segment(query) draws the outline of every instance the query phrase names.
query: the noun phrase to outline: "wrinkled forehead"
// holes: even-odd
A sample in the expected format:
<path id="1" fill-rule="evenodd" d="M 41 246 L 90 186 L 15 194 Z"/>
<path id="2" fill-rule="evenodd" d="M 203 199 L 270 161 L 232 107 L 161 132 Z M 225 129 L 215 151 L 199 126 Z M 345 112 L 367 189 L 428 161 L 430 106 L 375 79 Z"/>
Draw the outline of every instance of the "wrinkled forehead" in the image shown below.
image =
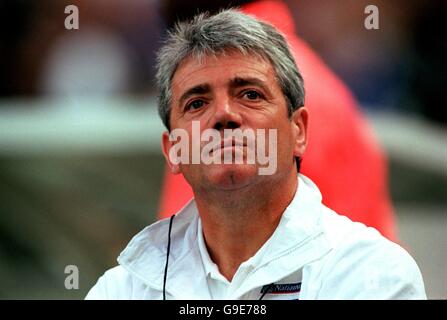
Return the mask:
<path id="1" fill-rule="evenodd" d="M 181 84 L 199 81 L 197 75 L 199 74 L 202 82 L 210 79 L 211 74 L 216 77 L 215 69 L 219 70 L 217 73 L 221 78 L 238 76 L 241 77 L 251 75 L 251 77 L 257 76 L 265 80 L 270 79 L 278 85 L 278 79 L 273 65 L 268 58 L 262 56 L 254 52 L 242 52 L 235 50 L 227 50 L 227 51 L 215 53 L 204 53 L 196 55 L 189 55 L 180 61 L 171 80 L 171 90 Z M 232 74 L 236 71 L 237 75 Z"/>
<path id="2" fill-rule="evenodd" d="M 214 87 L 227 88 L 233 88 L 240 87 L 245 80 L 246 84 L 251 83 L 263 84 L 273 89 L 280 90 L 272 65 L 264 59 L 257 56 L 242 54 L 238 53 L 227 53 L 219 55 L 212 55 L 197 57 L 192 56 L 185 60 L 180 64 L 172 81 L 172 91 L 174 99 L 185 90 L 190 90 L 190 88 L 195 86 L 203 88 L 206 87 L 210 90 Z"/>

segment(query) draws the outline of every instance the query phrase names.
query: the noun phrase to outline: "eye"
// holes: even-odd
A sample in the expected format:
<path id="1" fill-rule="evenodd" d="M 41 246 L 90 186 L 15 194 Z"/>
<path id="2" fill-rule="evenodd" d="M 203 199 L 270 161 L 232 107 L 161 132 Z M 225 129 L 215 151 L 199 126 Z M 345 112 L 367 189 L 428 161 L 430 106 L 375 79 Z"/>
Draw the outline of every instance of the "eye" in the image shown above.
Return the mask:
<path id="1" fill-rule="evenodd" d="M 263 97 L 261 94 L 256 91 L 252 90 L 248 90 L 243 93 L 243 97 L 245 97 L 250 100 L 256 100 Z"/>
<path id="2" fill-rule="evenodd" d="M 202 100 L 193 100 L 193 101 L 187 104 L 185 108 L 185 110 L 190 110 L 190 109 L 194 110 L 199 109 L 204 106 L 204 101 Z"/>

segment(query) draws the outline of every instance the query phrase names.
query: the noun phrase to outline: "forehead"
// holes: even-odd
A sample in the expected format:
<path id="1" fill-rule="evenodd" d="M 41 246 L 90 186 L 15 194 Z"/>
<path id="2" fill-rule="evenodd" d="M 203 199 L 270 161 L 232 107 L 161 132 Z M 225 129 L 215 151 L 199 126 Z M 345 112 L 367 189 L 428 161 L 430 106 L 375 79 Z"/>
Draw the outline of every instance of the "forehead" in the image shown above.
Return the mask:
<path id="1" fill-rule="evenodd" d="M 199 84 L 207 83 L 208 84 L 216 84 L 222 81 L 227 81 L 236 77 L 242 78 L 246 77 L 257 78 L 262 81 L 267 82 L 272 81 L 276 82 L 276 76 L 272 65 L 269 60 L 260 57 L 254 54 L 244 54 L 237 52 L 227 52 L 219 55 L 204 55 L 200 57 L 187 57 L 180 63 L 172 79 L 172 88 L 174 91 Z"/>

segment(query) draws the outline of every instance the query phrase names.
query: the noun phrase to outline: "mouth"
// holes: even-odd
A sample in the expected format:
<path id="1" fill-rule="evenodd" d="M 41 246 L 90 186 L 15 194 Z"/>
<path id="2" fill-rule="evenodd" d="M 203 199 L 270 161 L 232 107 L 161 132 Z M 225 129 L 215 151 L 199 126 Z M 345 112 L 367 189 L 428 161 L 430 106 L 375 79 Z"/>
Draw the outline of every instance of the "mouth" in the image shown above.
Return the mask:
<path id="1" fill-rule="evenodd" d="M 240 140 L 232 138 L 228 138 L 226 139 L 222 139 L 214 144 L 212 146 L 210 154 L 214 154 L 214 152 L 218 151 L 222 152 L 231 150 L 235 150 L 239 149 L 240 150 L 247 146 L 247 143 L 244 142 Z"/>
<path id="2" fill-rule="evenodd" d="M 232 139 L 225 139 L 220 142 L 220 149 L 223 149 L 237 147 L 246 147 L 246 143 L 243 142 L 243 141 Z"/>

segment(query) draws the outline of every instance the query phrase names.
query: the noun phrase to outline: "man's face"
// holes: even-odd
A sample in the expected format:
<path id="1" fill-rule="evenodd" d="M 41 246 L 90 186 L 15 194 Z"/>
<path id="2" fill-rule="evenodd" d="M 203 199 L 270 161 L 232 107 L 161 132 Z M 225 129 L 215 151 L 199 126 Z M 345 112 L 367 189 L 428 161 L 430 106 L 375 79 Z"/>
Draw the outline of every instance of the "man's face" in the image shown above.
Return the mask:
<path id="1" fill-rule="evenodd" d="M 173 164 L 169 159 L 169 150 L 176 143 L 169 140 L 169 134 L 164 132 L 162 144 L 165 156 L 174 174 L 182 173 L 195 192 L 202 190 L 234 190 L 258 183 L 265 179 L 273 179 L 296 173 L 295 157 L 301 157 L 306 147 L 307 110 L 303 107 L 295 111 L 291 119 L 289 118 L 285 98 L 277 82 L 274 70 L 270 62 L 252 55 L 244 55 L 234 52 L 216 56 L 206 56 L 201 60 L 186 58 L 178 67 L 173 77 L 170 122 L 171 130 L 183 128 L 192 139 L 193 121 L 200 124 L 200 133 L 207 129 L 217 129 L 223 138 L 224 129 L 249 129 L 257 132 L 261 129 L 265 129 L 267 153 L 273 150 L 269 150 L 269 129 L 276 129 L 277 135 L 276 144 L 275 171 L 272 175 L 264 176 L 259 174 L 260 163 L 247 164 L 248 145 L 237 145 L 219 149 L 222 154 L 227 153 L 238 154 L 244 158 L 244 164 L 218 164 L 190 163 Z M 201 142 L 202 147 L 207 142 Z M 191 146 L 190 151 L 194 151 Z"/>

